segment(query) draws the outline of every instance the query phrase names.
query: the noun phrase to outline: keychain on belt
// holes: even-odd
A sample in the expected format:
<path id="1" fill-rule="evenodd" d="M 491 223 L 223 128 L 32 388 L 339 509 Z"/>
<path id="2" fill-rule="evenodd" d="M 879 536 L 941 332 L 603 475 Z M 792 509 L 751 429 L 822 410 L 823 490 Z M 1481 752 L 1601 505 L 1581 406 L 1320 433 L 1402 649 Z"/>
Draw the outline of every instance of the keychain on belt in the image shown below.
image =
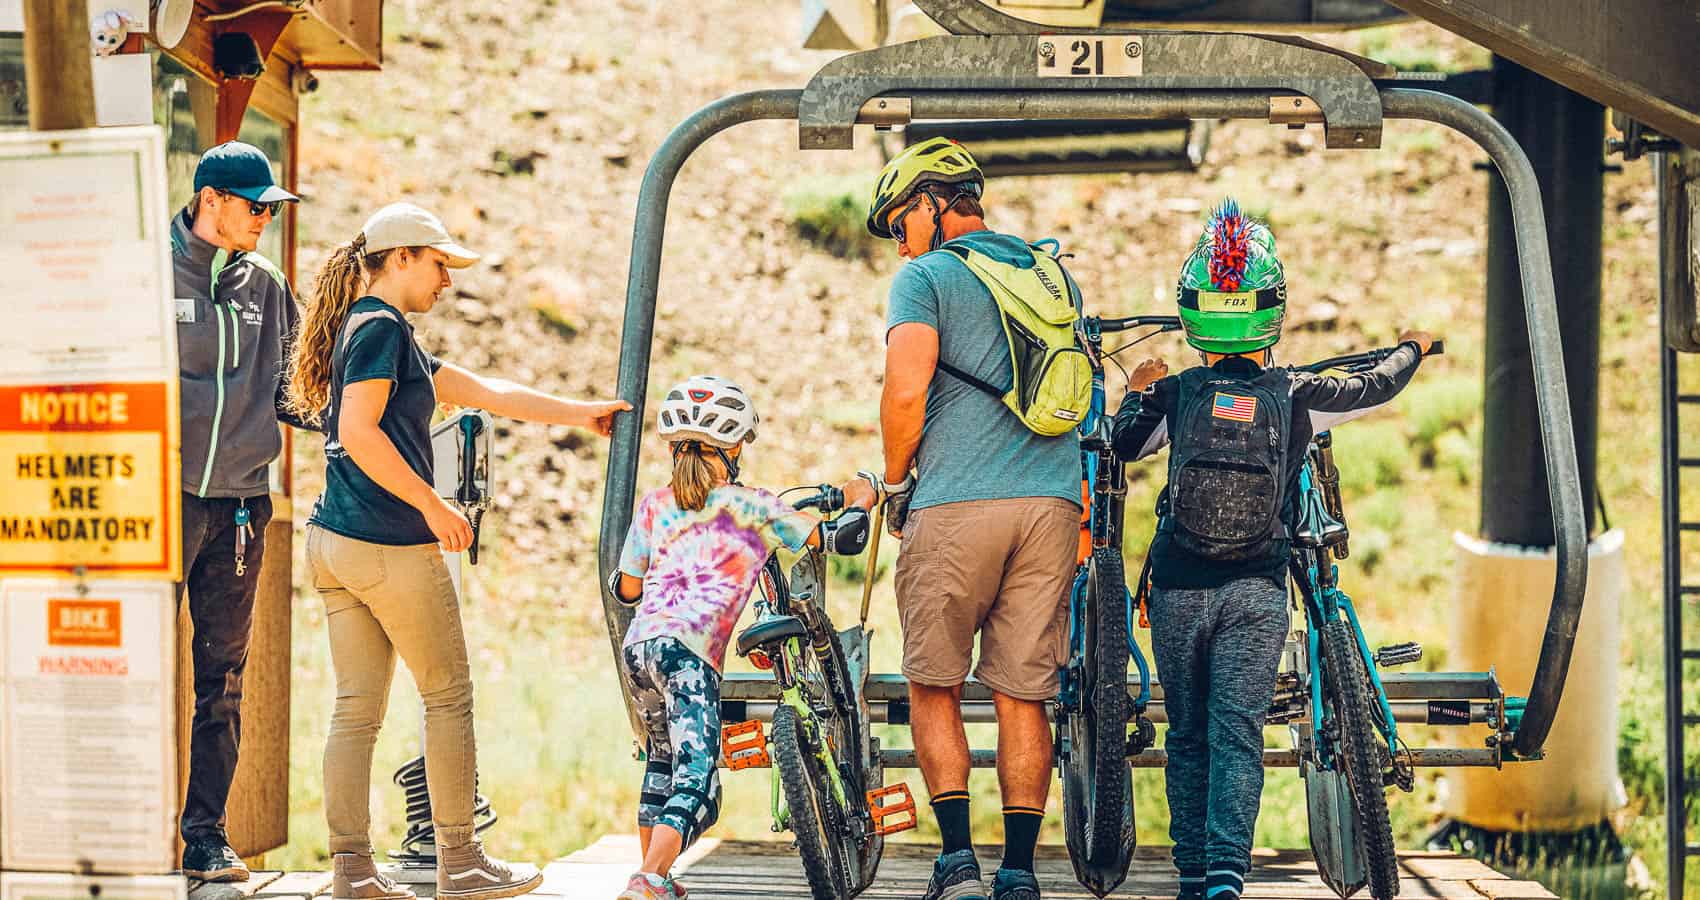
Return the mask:
<path id="1" fill-rule="evenodd" d="M 238 577 L 245 575 L 246 567 L 245 558 L 247 545 L 253 534 L 250 511 L 246 506 L 245 499 L 239 501 L 239 505 L 234 514 L 234 519 L 236 528 L 235 541 L 235 573 Z"/>

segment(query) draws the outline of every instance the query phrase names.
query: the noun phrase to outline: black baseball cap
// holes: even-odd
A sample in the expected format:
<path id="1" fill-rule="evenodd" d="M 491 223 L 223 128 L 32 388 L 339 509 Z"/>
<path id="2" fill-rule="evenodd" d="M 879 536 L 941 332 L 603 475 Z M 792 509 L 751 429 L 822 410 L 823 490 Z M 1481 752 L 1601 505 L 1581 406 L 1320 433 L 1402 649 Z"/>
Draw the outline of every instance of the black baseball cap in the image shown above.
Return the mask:
<path id="1" fill-rule="evenodd" d="M 194 175 L 194 191 L 199 192 L 204 186 L 227 192 L 254 202 L 299 201 L 299 197 L 285 190 L 276 184 L 270 162 L 260 148 L 238 141 L 231 141 L 208 149 L 200 158 Z"/>

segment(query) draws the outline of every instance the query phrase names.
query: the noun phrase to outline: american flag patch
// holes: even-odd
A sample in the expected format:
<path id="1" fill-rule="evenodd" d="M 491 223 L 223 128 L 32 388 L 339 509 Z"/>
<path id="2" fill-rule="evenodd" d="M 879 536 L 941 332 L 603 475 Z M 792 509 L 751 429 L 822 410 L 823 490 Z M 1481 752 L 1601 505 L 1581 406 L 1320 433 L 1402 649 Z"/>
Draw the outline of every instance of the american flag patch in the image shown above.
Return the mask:
<path id="1" fill-rule="evenodd" d="M 1257 403 L 1256 397 L 1238 396 L 1219 392 L 1215 396 L 1212 412 L 1214 417 L 1249 423 L 1254 421 Z"/>

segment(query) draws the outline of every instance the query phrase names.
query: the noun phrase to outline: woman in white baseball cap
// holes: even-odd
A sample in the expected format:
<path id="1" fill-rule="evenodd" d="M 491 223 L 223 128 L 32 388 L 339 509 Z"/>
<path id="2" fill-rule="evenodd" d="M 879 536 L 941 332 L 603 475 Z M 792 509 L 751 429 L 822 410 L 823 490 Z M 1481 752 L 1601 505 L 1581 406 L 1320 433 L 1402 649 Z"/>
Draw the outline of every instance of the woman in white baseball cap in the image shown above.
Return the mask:
<path id="1" fill-rule="evenodd" d="M 473 829 L 475 764 L 471 679 L 458 599 L 441 551 L 465 551 L 475 536 L 465 516 L 437 495 L 433 482 L 429 424 L 439 400 L 518 419 L 584 427 L 606 436 L 624 401 L 570 401 L 437 360 L 419 346 L 405 315 L 427 313 L 452 282 L 449 270 L 471 266 L 480 256 L 453 240 L 437 217 L 413 204 L 394 203 L 373 214 L 353 241 L 336 249 L 320 270 L 294 349 L 287 400 L 298 416 L 326 425 L 326 485 L 307 527 L 307 558 L 324 604 L 338 691 L 324 758 L 324 797 L 334 863 L 333 895 L 336 900 L 411 900 L 415 895 L 379 873 L 372 859 L 368 802 L 372 757 L 398 653 L 413 674 L 425 705 L 425 759 L 438 858 L 437 896 L 446 900 L 492 900 L 533 891 L 543 880 L 536 867 L 486 857 Z"/>

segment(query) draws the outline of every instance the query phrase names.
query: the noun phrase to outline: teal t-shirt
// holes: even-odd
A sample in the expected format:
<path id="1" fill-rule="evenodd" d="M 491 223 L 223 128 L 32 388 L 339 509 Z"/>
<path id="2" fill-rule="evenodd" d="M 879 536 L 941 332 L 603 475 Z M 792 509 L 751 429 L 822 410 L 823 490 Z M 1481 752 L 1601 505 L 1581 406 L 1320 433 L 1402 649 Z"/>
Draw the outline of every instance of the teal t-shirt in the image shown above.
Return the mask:
<path id="1" fill-rule="evenodd" d="M 1082 473 L 1078 437 L 1074 430 L 1056 438 L 1034 434 L 998 399 L 939 369 L 930 382 L 923 433 L 917 456 L 918 483 L 911 507 L 917 509 L 962 501 L 1030 497 L 1055 497 L 1079 503 Z M 998 311 L 990 292 L 959 258 L 947 252 L 937 251 L 919 256 L 898 272 L 889 295 L 888 330 L 911 321 L 926 324 L 940 333 L 940 359 L 991 384 L 1006 387 L 1011 383 L 1011 359 Z M 987 230 L 957 237 L 954 242 L 1006 263 L 1025 267 L 1033 265 L 1032 253 L 1021 239 Z M 1070 288 L 1078 298 L 1078 288 L 1069 277 Z"/>

